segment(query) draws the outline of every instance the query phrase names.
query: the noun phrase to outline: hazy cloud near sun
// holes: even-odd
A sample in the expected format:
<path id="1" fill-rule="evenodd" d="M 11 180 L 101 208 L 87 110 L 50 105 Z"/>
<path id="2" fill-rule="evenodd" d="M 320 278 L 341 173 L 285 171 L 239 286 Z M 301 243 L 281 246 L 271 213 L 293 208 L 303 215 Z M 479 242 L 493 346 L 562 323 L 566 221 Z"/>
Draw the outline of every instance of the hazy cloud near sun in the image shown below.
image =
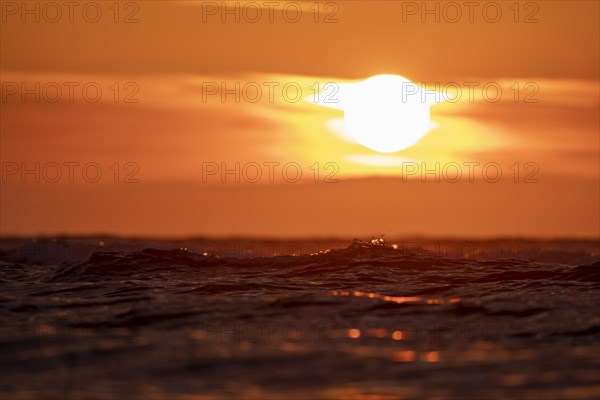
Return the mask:
<path id="1" fill-rule="evenodd" d="M 62 100 L 57 103 L 21 101 L 20 96 L 4 93 L 2 120 L 3 159 L 51 159 L 132 157 L 141 162 L 147 159 L 145 170 L 149 179 L 187 180 L 203 161 L 216 160 L 232 161 L 279 160 L 283 154 L 296 161 L 319 160 L 340 162 L 343 176 L 394 175 L 399 171 L 381 168 L 405 160 L 420 161 L 507 160 L 516 158 L 543 163 L 545 173 L 597 176 L 598 146 L 590 148 L 590 140 L 598 142 L 598 82 L 580 80 L 500 79 L 494 82 L 503 88 L 503 95 L 498 102 L 487 101 L 477 89 L 471 99 L 465 92 L 459 101 L 442 103 L 431 107 L 433 129 L 413 147 L 384 159 L 354 141 L 351 136 L 343 132 L 343 111 L 317 106 L 311 100 L 326 83 L 346 84 L 352 82 L 336 77 L 259 74 L 229 75 L 156 74 L 133 77 L 137 90 L 134 104 L 115 103 L 112 92 L 108 88 L 116 82 L 129 82 L 128 75 L 92 74 L 30 73 L 3 71 L 4 82 L 23 82 L 30 87 L 36 82 L 95 82 L 106 91 L 98 103 L 84 102 L 80 95 L 73 104 L 69 104 L 66 89 Z M 538 85 L 533 103 L 516 102 L 509 86 L 532 81 Z M 573 154 L 587 154 L 587 157 L 572 157 Z M 460 82 L 486 81 L 465 79 Z M 29 145 L 35 136 L 37 145 Z M 158 165 L 150 160 L 163 160 Z"/>

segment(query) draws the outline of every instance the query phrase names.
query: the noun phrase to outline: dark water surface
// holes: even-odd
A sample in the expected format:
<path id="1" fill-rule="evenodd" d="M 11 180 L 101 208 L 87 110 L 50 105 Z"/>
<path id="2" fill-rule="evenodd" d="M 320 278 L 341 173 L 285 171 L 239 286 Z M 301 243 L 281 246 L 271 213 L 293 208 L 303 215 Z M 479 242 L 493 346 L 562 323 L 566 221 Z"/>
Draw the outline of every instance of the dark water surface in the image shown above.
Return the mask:
<path id="1" fill-rule="evenodd" d="M 288 251 L 255 257 L 257 247 L 206 250 L 200 246 L 171 250 L 173 243 L 115 240 L 107 242 L 81 238 L 68 240 L 3 240 L 0 265 L 2 330 L 0 334 L 0 398 L 5 399 L 363 399 L 598 399 L 600 395 L 600 257 L 596 241 L 548 242 L 514 252 L 514 244 L 495 247 L 492 257 L 481 243 L 466 251 L 425 251 L 423 246 L 401 246 L 396 249 L 380 241 L 347 243 L 331 251 L 307 251 L 307 242 L 286 247 Z"/>

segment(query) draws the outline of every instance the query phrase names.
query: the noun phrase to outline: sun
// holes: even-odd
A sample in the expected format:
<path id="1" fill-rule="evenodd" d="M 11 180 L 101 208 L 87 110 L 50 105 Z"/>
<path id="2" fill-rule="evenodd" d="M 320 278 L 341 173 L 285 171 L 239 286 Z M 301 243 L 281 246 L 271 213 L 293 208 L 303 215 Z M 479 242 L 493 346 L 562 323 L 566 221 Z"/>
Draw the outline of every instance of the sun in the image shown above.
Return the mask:
<path id="1" fill-rule="evenodd" d="M 373 150 L 385 153 L 396 152 L 407 148 L 413 145 L 426 134 L 430 125 L 430 104 L 427 103 L 427 99 L 423 99 L 418 86 L 404 77 L 392 75 L 378 75 L 356 84 L 352 87 L 344 100 L 344 119 L 347 130 L 357 142 Z"/>
<path id="2" fill-rule="evenodd" d="M 358 143 L 372 150 L 382 153 L 391 153 L 406 149 L 416 144 L 431 129 L 430 106 L 448 99 L 442 93 L 426 89 L 401 76 L 395 75 L 377 75 L 360 82 L 344 85 L 340 90 L 340 103 L 335 108 L 343 109 L 345 130 Z"/>

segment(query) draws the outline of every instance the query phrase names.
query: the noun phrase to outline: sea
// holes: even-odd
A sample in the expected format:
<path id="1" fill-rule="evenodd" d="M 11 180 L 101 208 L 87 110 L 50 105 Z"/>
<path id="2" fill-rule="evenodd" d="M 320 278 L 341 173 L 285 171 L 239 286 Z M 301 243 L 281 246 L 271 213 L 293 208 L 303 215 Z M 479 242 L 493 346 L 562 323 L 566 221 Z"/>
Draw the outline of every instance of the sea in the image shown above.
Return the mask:
<path id="1" fill-rule="evenodd" d="M 277 239 L 221 238 L 157 239 L 104 236 L 4 237 L 0 240 L 0 398 L 6 400 L 53 399 L 207 400 L 212 399 L 287 400 L 352 399 L 375 400 L 410 399 L 600 399 L 600 241 L 596 239 L 545 239 L 503 238 L 489 239 L 407 238 Z"/>

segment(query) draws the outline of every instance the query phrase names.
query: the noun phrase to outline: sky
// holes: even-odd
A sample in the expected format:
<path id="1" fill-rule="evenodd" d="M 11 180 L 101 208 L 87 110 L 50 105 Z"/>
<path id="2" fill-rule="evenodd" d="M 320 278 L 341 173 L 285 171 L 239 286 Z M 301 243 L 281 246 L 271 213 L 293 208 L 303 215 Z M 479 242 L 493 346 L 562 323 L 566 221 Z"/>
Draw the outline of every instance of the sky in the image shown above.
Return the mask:
<path id="1" fill-rule="evenodd" d="M 140 2 L 82 2 L 73 8 L 39 2 L 2 2 L 1 7 L 0 70 L 2 83 L 0 121 L 1 192 L 0 229 L 1 235 L 78 234 L 100 233 L 149 236 L 230 235 L 300 237 L 389 235 L 579 237 L 600 237 L 600 5 L 594 1 L 494 2 L 409 2 L 397 1 L 185 2 L 146 1 Z M 351 88 L 372 76 L 398 75 L 447 97 L 430 108 L 431 122 L 426 133 L 411 147 L 388 153 L 373 150 L 353 137 L 344 118 Z M 387 110 L 398 97 L 395 92 L 388 96 L 358 97 L 362 108 Z"/>

